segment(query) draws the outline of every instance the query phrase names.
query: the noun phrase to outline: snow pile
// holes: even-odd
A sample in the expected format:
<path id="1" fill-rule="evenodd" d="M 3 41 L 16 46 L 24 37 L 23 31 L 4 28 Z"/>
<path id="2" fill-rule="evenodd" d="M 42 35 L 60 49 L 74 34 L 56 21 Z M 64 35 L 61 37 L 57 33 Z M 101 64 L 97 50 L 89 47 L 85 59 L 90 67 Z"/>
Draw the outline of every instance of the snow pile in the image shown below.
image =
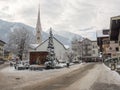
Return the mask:
<path id="1" fill-rule="evenodd" d="M 120 65 L 117 65 L 117 68 L 120 68 Z"/>
<path id="2" fill-rule="evenodd" d="M 69 87 L 65 89 L 68 90 L 90 90 L 91 86 L 94 84 L 98 77 L 100 73 L 99 71 L 101 67 L 101 65 L 95 65 L 95 68 L 92 69 L 88 71 L 89 72 L 82 77 L 84 78 L 81 78 L 81 79 L 77 81 Z"/>
<path id="3" fill-rule="evenodd" d="M 55 66 L 58 67 L 62 68 L 66 66 L 66 63 L 60 63 Z"/>
<path id="4" fill-rule="evenodd" d="M 71 66 L 70 66 L 69 70 L 68 68 L 54 69 L 40 71 L 38 70 L 34 71 L 26 70 L 15 70 L 14 67 L 7 67 L 1 70 L 0 71 L 4 76 L 4 80 L 6 80 L 9 84 L 10 82 L 13 87 L 14 85 L 14 88 L 18 88 L 18 87 L 20 88 L 25 86 L 34 85 L 32 84 L 42 83 L 40 82 L 44 81 L 57 77 L 70 72 L 84 66 L 84 64 L 79 64 Z M 18 78 L 19 78 L 19 83 L 18 80 L 15 79 Z"/>
<path id="5" fill-rule="evenodd" d="M 120 75 L 115 71 L 113 71 L 109 68 L 103 64 L 102 68 L 101 66 L 101 70 L 100 73 L 101 71 L 100 75 L 99 82 L 113 84 L 120 84 Z"/>

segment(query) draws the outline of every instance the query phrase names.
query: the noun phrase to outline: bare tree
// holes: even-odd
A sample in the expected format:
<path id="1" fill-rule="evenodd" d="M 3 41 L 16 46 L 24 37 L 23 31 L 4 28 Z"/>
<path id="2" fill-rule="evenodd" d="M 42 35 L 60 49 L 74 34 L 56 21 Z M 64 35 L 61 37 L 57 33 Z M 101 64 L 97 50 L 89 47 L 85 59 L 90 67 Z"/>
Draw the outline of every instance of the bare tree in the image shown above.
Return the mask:
<path id="1" fill-rule="evenodd" d="M 21 61 L 24 53 L 25 55 L 28 51 L 30 43 L 32 43 L 33 39 L 34 39 L 33 36 L 32 32 L 31 32 L 25 28 L 23 27 L 21 28 L 15 28 L 14 27 L 13 32 L 12 31 L 9 35 L 9 40 L 7 45 L 7 49 L 8 49 L 13 53 L 17 55 L 20 59 Z"/>
<path id="2" fill-rule="evenodd" d="M 74 56 L 75 58 L 75 53 L 71 52 L 73 51 L 67 51 L 69 52 L 65 52 L 67 53 L 65 54 L 69 62 L 73 62 Z"/>

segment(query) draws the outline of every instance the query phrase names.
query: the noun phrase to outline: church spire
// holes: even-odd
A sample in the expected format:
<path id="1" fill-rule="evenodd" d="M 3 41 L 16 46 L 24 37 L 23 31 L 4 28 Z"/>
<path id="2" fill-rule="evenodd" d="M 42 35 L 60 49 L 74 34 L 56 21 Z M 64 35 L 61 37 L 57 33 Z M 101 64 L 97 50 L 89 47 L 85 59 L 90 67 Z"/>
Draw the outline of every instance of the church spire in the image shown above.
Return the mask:
<path id="1" fill-rule="evenodd" d="M 40 5 L 39 3 L 38 14 L 38 15 L 36 27 L 36 43 L 40 44 L 42 41 L 42 37 L 41 32 L 42 34 L 42 29 L 40 19 Z"/>

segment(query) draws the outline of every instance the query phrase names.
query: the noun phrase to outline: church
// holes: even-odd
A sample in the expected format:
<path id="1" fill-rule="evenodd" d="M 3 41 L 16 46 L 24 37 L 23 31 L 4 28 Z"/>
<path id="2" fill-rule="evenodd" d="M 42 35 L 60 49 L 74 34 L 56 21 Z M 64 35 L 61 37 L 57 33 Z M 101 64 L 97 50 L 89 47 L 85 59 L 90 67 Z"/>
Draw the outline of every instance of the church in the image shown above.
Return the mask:
<path id="1" fill-rule="evenodd" d="M 49 41 L 49 37 L 47 40 L 43 41 L 42 40 L 42 30 L 40 18 L 40 7 L 38 10 L 38 15 L 36 27 L 36 44 L 34 44 L 34 46 L 29 52 L 29 56 L 30 64 L 40 64 L 38 65 L 43 64 L 44 64 L 46 60 L 46 58 L 48 54 L 48 49 L 47 51 Z M 60 62 L 65 62 L 66 60 L 65 61 L 66 56 L 65 56 L 67 52 L 67 50 L 63 44 L 57 39 L 56 39 L 52 33 L 52 28 L 50 28 L 51 33 L 53 36 L 52 40 L 53 39 L 54 50 L 55 54 L 55 58 Z"/>

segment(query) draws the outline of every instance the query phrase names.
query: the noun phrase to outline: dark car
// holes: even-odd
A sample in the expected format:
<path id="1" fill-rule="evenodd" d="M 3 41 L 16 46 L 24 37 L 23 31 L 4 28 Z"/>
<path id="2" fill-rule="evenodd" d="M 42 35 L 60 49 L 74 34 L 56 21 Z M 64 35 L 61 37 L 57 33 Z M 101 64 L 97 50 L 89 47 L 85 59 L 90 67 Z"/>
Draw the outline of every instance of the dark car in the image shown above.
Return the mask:
<path id="1" fill-rule="evenodd" d="M 5 62 L 5 60 L 1 59 L 0 60 L 0 64 L 4 64 Z"/>

